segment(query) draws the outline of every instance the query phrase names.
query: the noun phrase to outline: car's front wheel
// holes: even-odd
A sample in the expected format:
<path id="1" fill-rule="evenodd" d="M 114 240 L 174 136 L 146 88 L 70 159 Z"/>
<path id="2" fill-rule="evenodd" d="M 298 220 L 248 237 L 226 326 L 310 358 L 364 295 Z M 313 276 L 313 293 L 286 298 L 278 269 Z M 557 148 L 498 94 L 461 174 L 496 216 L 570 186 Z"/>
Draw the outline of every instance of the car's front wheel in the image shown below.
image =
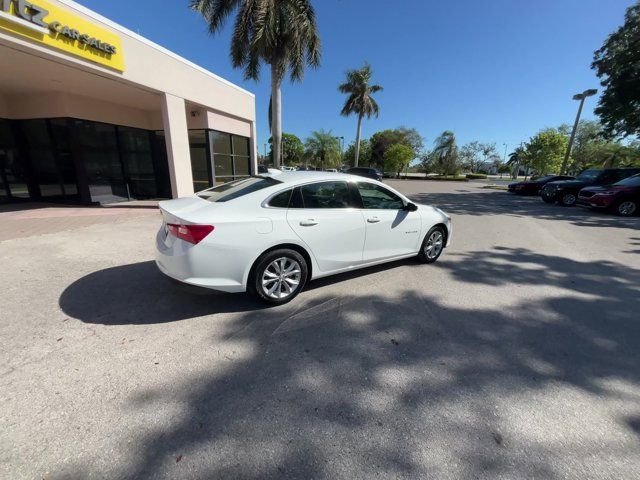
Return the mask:
<path id="1" fill-rule="evenodd" d="M 562 195 L 560 203 L 564 206 L 573 206 L 576 202 L 577 198 L 575 194 L 573 193 L 566 193 Z"/>
<path id="2" fill-rule="evenodd" d="M 638 210 L 638 206 L 636 201 L 632 200 L 623 200 L 617 204 L 616 208 L 616 212 L 620 215 L 626 217 L 634 215 Z"/>
<path id="3" fill-rule="evenodd" d="M 446 244 L 446 232 L 443 226 L 434 226 L 429 231 L 425 237 L 422 244 L 421 249 L 418 255 L 419 260 L 425 263 L 433 263 L 439 258 Z"/>
<path id="4" fill-rule="evenodd" d="M 289 302 L 298 295 L 306 283 L 308 275 L 308 266 L 303 256 L 294 250 L 288 249 L 279 249 L 264 254 L 257 262 L 249 280 L 249 290 L 261 300 L 269 304 L 278 305 Z"/>
<path id="5" fill-rule="evenodd" d="M 551 204 L 556 202 L 554 201 L 556 201 L 554 196 L 542 193 L 540 195 L 543 201 L 546 203 Z"/>

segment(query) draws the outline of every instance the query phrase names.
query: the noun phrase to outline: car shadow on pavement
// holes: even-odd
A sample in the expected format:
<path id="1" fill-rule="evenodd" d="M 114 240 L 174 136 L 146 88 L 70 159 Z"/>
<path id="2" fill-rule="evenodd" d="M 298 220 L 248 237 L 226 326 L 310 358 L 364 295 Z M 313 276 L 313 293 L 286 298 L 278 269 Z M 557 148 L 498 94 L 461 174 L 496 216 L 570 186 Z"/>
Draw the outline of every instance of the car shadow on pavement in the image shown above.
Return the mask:
<path id="1" fill-rule="evenodd" d="M 160 273 L 153 261 L 149 261 L 113 267 L 94 272 L 75 281 L 64 290 L 59 300 L 60 307 L 66 314 L 83 322 L 110 325 L 139 324 L 153 324 L 184 320 L 205 315 L 265 310 L 272 307 L 259 301 L 249 294 L 231 294 L 185 284 L 171 279 Z M 304 290 L 310 290 L 395 268 L 420 265 L 416 260 L 408 259 L 389 263 L 323 278 L 308 283 Z"/>
<path id="2" fill-rule="evenodd" d="M 108 478 L 375 478 L 585 478 L 580 472 L 599 477 L 631 478 L 638 465 L 637 421 L 615 411 L 636 411 L 640 396 L 640 319 L 637 313 L 640 271 L 612 262 L 583 262 L 541 254 L 526 249 L 498 248 L 489 256 L 470 253 L 438 266 L 462 285 L 486 284 L 487 307 L 473 309 L 447 304 L 408 285 L 399 296 L 369 295 L 314 298 L 312 304 L 297 301 L 282 307 L 243 313 L 223 327 L 226 332 L 215 340 L 217 348 L 243 344 L 245 353 L 213 367 L 185 373 L 179 380 L 133 392 L 126 406 L 143 418 L 152 418 L 159 405 L 174 405 L 177 413 L 144 426 L 125 440 L 131 455 L 113 460 Z M 153 315 L 168 309 L 167 320 L 211 312 L 210 303 L 194 306 L 193 300 L 146 279 L 151 266 L 147 263 L 131 267 L 133 271 L 114 269 L 65 292 L 60 302 L 65 310 L 87 317 L 93 299 L 101 295 L 105 280 L 117 285 L 125 274 L 131 278 L 107 298 L 161 303 L 149 306 Z M 491 287 L 507 284 L 526 287 L 555 287 L 556 296 L 529 297 L 508 307 L 492 307 L 492 297 L 505 291 Z M 59 478 L 105 477 L 93 464 L 76 464 Z M 80 307 L 77 303 L 84 294 L 88 299 Z M 99 303 L 97 311 L 109 315 Z"/>
<path id="3" fill-rule="evenodd" d="M 414 201 L 435 206 L 450 214 L 479 216 L 486 215 L 506 215 L 524 217 L 532 217 L 544 219 L 569 221 L 578 226 L 595 227 L 640 228 L 640 217 L 623 218 L 607 212 L 595 211 L 579 207 L 564 207 L 557 204 L 546 204 L 538 196 L 521 196 L 502 191 L 484 191 L 472 193 L 423 193 L 407 195 Z"/>
<path id="4" fill-rule="evenodd" d="M 228 294 L 188 285 L 172 280 L 160 273 L 154 261 L 147 261 L 99 270 L 83 277 L 74 282 L 65 289 L 59 299 L 60 308 L 68 315 L 84 322 L 111 325 L 134 324 L 152 324 L 170 322 L 219 313 L 242 312 L 261 309 L 265 306 L 247 295 Z"/>

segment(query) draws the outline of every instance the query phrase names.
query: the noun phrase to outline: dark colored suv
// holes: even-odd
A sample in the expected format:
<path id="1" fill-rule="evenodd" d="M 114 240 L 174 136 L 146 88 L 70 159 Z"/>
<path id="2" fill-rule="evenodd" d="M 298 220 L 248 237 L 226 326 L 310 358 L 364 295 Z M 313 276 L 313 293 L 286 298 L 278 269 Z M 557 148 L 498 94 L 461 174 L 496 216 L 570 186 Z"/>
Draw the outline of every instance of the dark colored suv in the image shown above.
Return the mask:
<path id="1" fill-rule="evenodd" d="M 571 176 L 553 175 L 548 175 L 522 182 L 512 183 L 508 185 L 508 192 L 524 195 L 538 195 L 543 187 L 548 183 L 553 181 L 570 180 L 575 178 Z"/>
<path id="2" fill-rule="evenodd" d="M 353 167 L 348 169 L 345 173 L 355 175 L 372 179 L 380 181 L 382 180 L 382 173 L 377 170 L 378 169 L 367 167 Z"/>
<path id="3" fill-rule="evenodd" d="M 622 216 L 631 216 L 640 212 L 640 174 L 638 174 L 620 181 L 610 186 L 598 186 L 586 187 L 579 192 L 577 203 L 579 205 L 593 208 L 611 210 Z"/>
<path id="4" fill-rule="evenodd" d="M 578 198 L 578 194 L 581 189 L 590 186 L 608 186 L 636 174 L 640 173 L 640 168 L 611 168 L 607 169 L 588 169 L 579 174 L 574 180 L 548 182 L 541 190 L 540 195 L 545 202 L 550 203 L 558 202 L 565 206 L 571 206 L 575 204 Z"/>

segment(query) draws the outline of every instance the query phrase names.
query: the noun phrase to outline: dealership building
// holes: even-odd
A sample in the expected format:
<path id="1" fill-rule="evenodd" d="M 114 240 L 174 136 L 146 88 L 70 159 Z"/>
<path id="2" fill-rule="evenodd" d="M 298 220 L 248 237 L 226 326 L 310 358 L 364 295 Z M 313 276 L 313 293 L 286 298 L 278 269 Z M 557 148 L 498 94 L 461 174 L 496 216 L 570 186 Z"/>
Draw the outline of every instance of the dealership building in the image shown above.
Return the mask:
<path id="1" fill-rule="evenodd" d="M 130 199 L 167 198 L 188 195 L 216 184 L 252 174 L 256 171 L 256 135 L 254 95 L 70 0 L 0 0 L 0 201 L 56 201 L 90 203 L 111 203 Z"/>

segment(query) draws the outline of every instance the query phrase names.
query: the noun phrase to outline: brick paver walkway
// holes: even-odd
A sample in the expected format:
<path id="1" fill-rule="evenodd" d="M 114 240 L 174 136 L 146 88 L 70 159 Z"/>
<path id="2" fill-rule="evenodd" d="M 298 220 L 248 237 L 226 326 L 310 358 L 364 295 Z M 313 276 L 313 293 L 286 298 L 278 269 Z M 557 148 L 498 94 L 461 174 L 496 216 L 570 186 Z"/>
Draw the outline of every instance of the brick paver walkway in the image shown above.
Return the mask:
<path id="1" fill-rule="evenodd" d="M 8 205 L 0 206 L 0 242 L 5 240 L 56 233 L 79 228 L 95 224 L 116 223 L 129 219 L 134 216 L 147 215 L 158 215 L 157 201 L 132 201 L 109 206 L 97 207 L 64 206 L 56 204 L 33 203 L 21 205 Z"/>

